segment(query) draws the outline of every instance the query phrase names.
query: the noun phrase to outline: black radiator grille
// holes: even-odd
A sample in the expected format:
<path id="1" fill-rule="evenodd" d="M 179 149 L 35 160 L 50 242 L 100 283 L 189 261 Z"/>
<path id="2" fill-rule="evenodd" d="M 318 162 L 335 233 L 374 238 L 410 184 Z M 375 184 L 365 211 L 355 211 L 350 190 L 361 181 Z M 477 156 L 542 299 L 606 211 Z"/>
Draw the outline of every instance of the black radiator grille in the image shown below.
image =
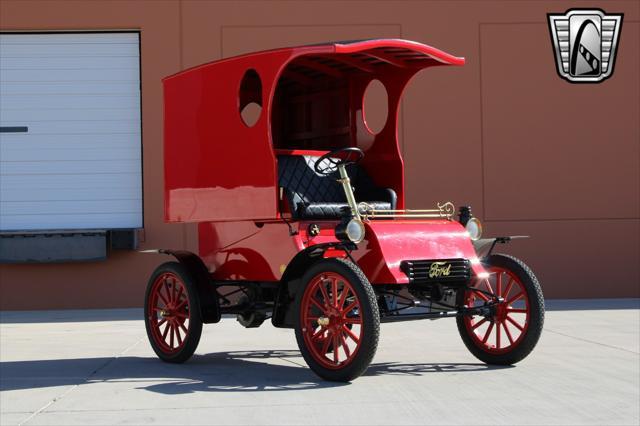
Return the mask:
<path id="1" fill-rule="evenodd" d="M 470 262 L 466 259 L 438 259 L 436 260 L 414 260 L 401 262 L 400 269 L 409 277 L 409 282 L 418 284 L 429 283 L 459 281 L 468 281 L 470 278 Z"/>

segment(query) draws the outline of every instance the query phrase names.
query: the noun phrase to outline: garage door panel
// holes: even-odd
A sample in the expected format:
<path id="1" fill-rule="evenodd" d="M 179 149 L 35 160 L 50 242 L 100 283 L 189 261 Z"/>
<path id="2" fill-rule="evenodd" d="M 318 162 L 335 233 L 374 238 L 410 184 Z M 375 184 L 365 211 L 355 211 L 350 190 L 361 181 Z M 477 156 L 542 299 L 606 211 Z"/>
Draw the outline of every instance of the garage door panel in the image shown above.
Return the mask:
<path id="1" fill-rule="evenodd" d="M 139 108 L 97 108 L 69 108 L 30 109 L 28 112 L 31 122 L 64 121 L 70 121 L 85 120 L 92 121 L 119 120 L 134 121 L 139 122 L 140 118 L 140 112 Z M 2 119 L 7 122 L 16 121 L 21 121 L 25 115 L 25 109 L 2 109 Z"/>
<path id="2" fill-rule="evenodd" d="M 0 34 L 1 126 L 26 127 L 26 132 L 0 132 L 0 231 L 15 231 L 100 228 L 136 228 L 142 226 L 142 182 L 139 61 L 139 37 L 138 33 L 94 34 L 81 33 L 35 34 Z"/>
<path id="3" fill-rule="evenodd" d="M 139 90 L 139 83 L 117 82 L 86 83 L 72 82 L 31 82 L 29 83 L 14 83 L 3 88 L 3 95 L 29 95 L 33 94 L 42 95 L 71 95 L 75 94 L 84 95 L 128 95 Z"/>
<path id="4" fill-rule="evenodd" d="M 2 198 L 3 202 L 29 202 L 36 201 L 40 202 L 49 201 L 62 201 L 71 200 L 86 201 L 94 199 L 98 197 L 102 200 L 139 200 L 140 192 L 140 187 L 132 187 L 126 186 L 118 187 L 106 186 L 102 188 L 74 188 L 64 187 L 53 190 L 49 188 L 32 188 L 27 192 L 21 189 L 11 188 L 2 191 Z"/>
<path id="5" fill-rule="evenodd" d="M 141 190 L 141 181 L 132 182 L 131 174 L 121 174 L 110 175 L 100 174 L 62 174 L 46 176 L 44 180 L 42 175 L 3 175 L 0 181 L 0 193 L 4 200 L 4 194 L 11 189 L 22 189 L 26 191 L 45 189 L 52 191 L 63 189 L 93 189 L 101 191 L 106 188 L 118 188 L 123 190 L 129 188 L 137 190 Z"/>
<path id="6" fill-rule="evenodd" d="M 124 95 L 105 95 L 99 96 L 79 94 L 65 94 L 65 106 L 69 109 L 100 108 L 119 108 L 140 109 L 140 102 L 138 96 Z M 11 110 L 30 109 L 28 110 L 43 109 L 59 109 L 61 101 L 57 96 L 36 94 L 28 95 L 8 95 L 4 94 L 0 99 L 0 107 L 4 113 Z"/>
<path id="7" fill-rule="evenodd" d="M 57 69 L 42 68 L 38 69 L 3 69 L 3 82 L 48 82 L 52 81 L 59 82 L 81 82 L 85 81 L 90 82 L 137 82 L 139 74 L 138 68 L 97 69 Z"/>
<path id="8" fill-rule="evenodd" d="M 87 70 L 120 69 L 137 69 L 140 67 L 131 64 L 131 56 L 109 56 L 105 57 L 89 56 L 77 57 L 14 57 L 7 60 L 0 64 L 0 69 L 4 70 L 27 69 L 38 69 L 61 70 L 72 69 L 76 70 L 81 69 Z"/>
<path id="9" fill-rule="evenodd" d="M 8 223 L 16 229 L 28 231 L 49 230 L 88 229 L 110 229 L 140 227 L 142 226 L 141 216 L 139 212 L 133 213 L 104 213 L 79 215 L 75 214 L 40 214 L 18 215 L 4 215 L 0 216 L 0 227 L 5 228 Z"/>
<path id="10" fill-rule="evenodd" d="M 92 134 L 98 132 L 104 134 L 125 134 L 140 135 L 140 121 L 134 120 L 93 121 L 95 120 L 77 121 L 68 121 L 64 122 L 56 121 L 31 121 L 26 119 L 24 120 L 1 121 L 3 126 L 28 126 L 28 134 L 35 134 L 57 135 L 80 134 Z M 5 133 L 2 137 L 10 140 L 16 134 Z"/>
<path id="11" fill-rule="evenodd" d="M 97 192 L 92 200 L 58 200 L 36 201 L 7 201 L 3 200 L 3 215 L 30 215 L 36 213 L 40 215 L 47 214 L 77 214 L 75 215 L 90 214 L 119 213 L 133 213 L 140 212 L 140 208 L 132 208 L 131 199 L 112 199 L 108 200 L 98 199 L 99 195 Z"/>
<path id="12" fill-rule="evenodd" d="M 129 173 L 137 173 L 140 168 L 140 161 L 134 160 L 103 160 L 93 161 L 71 160 L 66 160 L 62 161 L 33 161 L 27 162 L 23 161 L 7 162 L 3 161 L 2 170 L 0 173 L 0 177 L 7 175 L 32 174 L 50 175 L 51 174 L 106 174 Z"/>
<path id="13" fill-rule="evenodd" d="M 34 135 L 29 133 L 3 134 L 3 147 L 15 150 L 23 149 L 28 150 L 35 148 L 66 149 L 75 149 L 79 150 L 88 149 L 96 149 L 108 147 L 120 148 L 130 146 L 140 147 L 137 139 L 128 134 L 98 134 L 94 133 L 78 134 L 63 134 L 58 136 L 54 142 L 49 135 L 44 134 Z"/>
<path id="14" fill-rule="evenodd" d="M 3 52 L 3 58 L 22 58 L 37 57 L 41 58 L 52 57 L 76 57 L 80 56 L 107 57 L 130 57 L 134 58 L 138 57 L 139 49 L 137 43 L 50 43 L 46 44 L 16 43 L 2 43 L 0 46 Z"/>
<path id="15" fill-rule="evenodd" d="M 36 33 L 4 34 L 0 42 L 0 46 L 9 45 L 40 45 L 63 44 L 111 44 L 118 43 L 133 44 L 137 45 L 137 33 L 125 32 L 102 32 L 98 33 L 80 32 L 75 33 L 71 32 L 65 32 L 55 33 Z"/>
<path id="16" fill-rule="evenodd" d="M 52 161 L 67 161 L 71 156 L 77 161 L 96 161 L 100 160 L 111 161 L 118 161 L 141 160 L 141 154 L 138 147 L 116 148 L 85 150 L 65 149 L 56 149 L 38 148 L 34 151 L 21 149 L 17 150 L 12 150 L 0 145 L 0 158 L 4 162 Z"/>

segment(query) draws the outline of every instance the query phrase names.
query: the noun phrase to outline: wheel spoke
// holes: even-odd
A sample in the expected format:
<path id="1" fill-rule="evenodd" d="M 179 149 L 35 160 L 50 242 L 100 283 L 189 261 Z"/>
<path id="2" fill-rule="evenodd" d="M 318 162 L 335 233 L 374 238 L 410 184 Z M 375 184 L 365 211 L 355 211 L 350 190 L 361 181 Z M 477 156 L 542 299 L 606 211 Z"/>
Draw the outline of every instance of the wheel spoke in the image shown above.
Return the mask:
<path id="1" fill-rule="evenodd" d="M 157 326 L 159 330 L 159 327 L 167 321 L 167 319 L 165 318 L 161 318 L 163 319 L 159 321 L 156 325 L 156 328 Z"/>
<path id="2" fill-rule="evenodd" d="M 328 305 L 330 303 L 330 299 L 325 286 L 325 279 L 321 279 L 320 284 L 319 286 L 322 294 L 324 305 Z"/>
<path id="3" fill-rule="evenodd" d="M 333 357 L 334 363 L 338 364 L 339 363 L 338 358 L 338 352 L 339 348 L 338 335 L 334 333 L 333 336 Z"/>
<path id="4" fill-rule="evenodd" d="M 188 335 L 188 330 L 185 326 L 184 323 L 180 323 L 180 327 L 184 332 L 186 337 L 187 333 Z"/>
<path id="5" fill-rule="evenodd" d="M 165 305 L 166 306 L 168 306 L 169 303 L 168 302 L 164 295 L 162 293 L 161 289 L 162 288 L 158 289 L 157 294 L 162 301 Z"/>
<path id="6" fill-rule="evenodd" d="M 513 278 L 510 278 L 510 279 L 505 290 L 504 295 L 505 298 L 508 297 L 510 291 L 512 287 L 514 282 Z"/>
<path id="7" fill-rule="evenodd" d="M 340 335 L 340 337 L 343 349 L 347 358 L 347 359 L 351 356 L 349 347 L 348 346 L 344 332 L 343 331 Z"/>
<path id="8" fill-rule="evenodd" d="M 509 340 L 510 344 L 513 344 L 514 341 L 512 336 L 505 322 L 503 322 L 502 325 Z"/>
<path id="9" fill-rule="evenodd" d="M 315 305 L 320 311 L 320 312 L 324 312 L 325 311 L 325 307 L 320 304 L 314 297 L 312 297 L 308 300 L 312 301 L 310 302 Z"/>
<path id="10" fill-rule="evenodd" d="M 179 310 L 187 304 L 188 300 L 189 299 L 186 299 L 184 300 L 178 304 L 175 308 L 175 310 Z"/>
<path id="11" fill-rule="evenodd" d="M 496 329 L 496 348 L 499 349 L 500 349 L 501 345 L 501 322 L 497 322 Z"/>
<path id="12" fill-rule="evenodd" d="M 472 325 L 472 330 L 474 330 L 487 321 L 487 318 L 483 318 L 482 320 Z"/>
<path id="13" fill-rule="evenodd" d="M 513 319 L 508 315 L 507 314 L 506 319 L 510 322 L 517 328 L 521 331 L 525 330 L 524 329 L 524 327 L 519 324 Z"/>
<path id="14" fill-rule="evenodd" d="M 175 329 L 175 333 L 177 338 L 178 344 L 178 346 L 181 346 L 183 341 L 181 336 L 180 333 L 180 328 L 176 326 Z"/>
<path id="15" fill-rule="evenodd" d="M 342 309 L 350 291 L 346 284 L 343 287 L 337 307 L 342 311 Z"/>
<path id="16" fill-rule="evenodd" d="M 494 324 L 495 323 L 491 322 L 482 340 L 483 343 L 486 343 L 490 335 L 492 330 L 493 330 Z"/>
<path id="17" fill-rule="evenodd" d="M 357 299 L 355 300 L 343 310 L 344 313 L 348 313 L 352 311 L 357 305 L 358 307 L 358 303 Z"/>
<path id="18" fill-rule="evenodd" d="M 172 280 L 171 288 L 172 292 L 172 296 L 173 300 L 174 305 L 177 300 L 177 284 L 176 280 Z"/>
<path id="19" fill-rule="evenodd" d="M 167 335 L 170 328 L 170 322 L 167 322 L 166 325 L 165 329 L 162 335 L 163 340 L 167 341 L 166 340 Z"/>
<path id="20" fill-rule="evenodd" d="M 498 273 L 496 280 L 496 296 L 501 297 L 502 295 L 502 273 Z"/>
<path id="21" fill-rule="evenodd" d="M 337 279 L 334 278 L 331 280 L 332 304 L 334 307 L 338 307 L 337 287 L 338 281 L 337 283 Z"/>
<path id="22" fill-rule="evenodd" d="M 357 345 L 359 342 L 359 337 L 354 334 L 349 328 L 343 325 L 342 328 L 343 332 L 345 332 Z"/>
<path id="23" fill-rule="evenodd" d="M 316 340 L 324 334 L 325 330 L 325 328 L 321 326 L 320 327 L 311 337 L 312 340 Z"/>
<path id="24" fill-rule="evenodd" d="M 176 303 L 180 301 L 183 293 L 184 288 L 181 285 L 180 287 L 176 297 L 175 302 Z M 184 303 L 186 301 L 184 301 L 180 303 Z"/>
<path id="25" fill-rule="evenodd" d="M 507 311 L 513 313 L 527 313 L 528 311 L 527 309 L 511 308 L 507 308 Z"/>
<path id="26" fill-rule="evenodd" d="M 187 314 L 180 312 L 174 312 L 173 315 L 180 318 L 187 319 L 189 316 Z"/>
<path id="27" fill-rule="evenodd" d="M 165 279 L 163 287 L 165 291 L 165 295 L 167 299 L 165 299 L 169 301 L 170 304 L 172 301 L 171 293 L 170 291 L 168 281 Z"/>
<path id="28" fill-rule="evenodd" d="M 323 356 L 327 353 L 329 345 L 330 344 L 332 339 L 331 332 L 332 331 L 328 330 L 328 333 L 324 340 L 321 353 L 323 354 Z"/>
<path id="29" fill-rule="evenodd" d="M 173 323 L 170 323 L 170 347 L 173 348 L 174 344 L 174 334 L 175 328 Z"/>
<path id="30" fill-rule="evenodd" d="M 479 291 L 474 291 L 473 293 L 474 295 L 478 295 L 482 300 L 486 302 L 489 301 L 489 298 L 483 293 Z"/>
<path id="31" fill-rule="evenodd" d="M 494 295 L 495 295 L 495 292 L 494 292 L 492 287 L 490 283 L 488 278 L 484 280 L 485 285 L 488 289 L 491 294 Z"/>
<path id="32" fill-rule="evenodd" d="M 519 293 L 506 302 L 508 306 L 509 305 L 510 305 L 517 301 L 521 298 L 523 297 L 524 293 L 525 292 L 521 291 Z"/>
<path id="33" fill-rule="evenodd" d="M 348 324 L 362 324 L 362 319 L 358 317 L 349 317 L 344 319 L 344 322 Z"/>

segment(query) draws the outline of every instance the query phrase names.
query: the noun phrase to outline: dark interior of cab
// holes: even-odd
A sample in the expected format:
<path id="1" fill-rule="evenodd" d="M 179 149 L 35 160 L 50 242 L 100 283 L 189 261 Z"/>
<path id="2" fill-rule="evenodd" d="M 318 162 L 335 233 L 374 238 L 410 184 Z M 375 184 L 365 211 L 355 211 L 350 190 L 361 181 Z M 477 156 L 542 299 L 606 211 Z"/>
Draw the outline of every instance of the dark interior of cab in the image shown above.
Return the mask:
<path id="1" fill-rule="evenodd" d="M 326 58 L 301 57 L 288 65 L 277 84 L 272 111 L 272 136 L 277 155 L 278 171 L 278 184 L 282 190 L 293 218 L 298 219 L 338 219 L 344 216 L 348 206 L 342 185 L 337 181 L 339 173 L 319 174 L 313 167 L 321 155 L 337 148 L 349 147 L 356 144 L 354 131 L 356 116 L 352 107 L 356 104 L 348 75 L 356 70 Z M 397 195 L 393 189 L 377 187 L 362 165 L 352 163 L 347 168 L 357 202 L 365 202 L 377 209 L 383 210 L 396 209 Z M 318 69 L 319 60 L 324 69 L 334 65 L 339 72 L 324 73 Z"/>

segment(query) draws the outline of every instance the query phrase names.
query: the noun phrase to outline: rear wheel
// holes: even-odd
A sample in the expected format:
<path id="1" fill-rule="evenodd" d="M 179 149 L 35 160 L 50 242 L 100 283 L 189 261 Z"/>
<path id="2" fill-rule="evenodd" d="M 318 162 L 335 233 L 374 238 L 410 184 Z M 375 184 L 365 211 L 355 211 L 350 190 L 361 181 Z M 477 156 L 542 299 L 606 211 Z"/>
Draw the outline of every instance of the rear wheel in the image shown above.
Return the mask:
<path id="1" fill-rule="evenodd" d="M 488 364 L 508 365 L 516 363 L 525 358 L 535 347 L 541 334 L 544 320 L 544 301 L 540 285 L 532 271 L 520 260 L 507 255 L 494 254 L 483 264 L 490 276 L 486 279 L 478 279 L 472 287 L 485 292 L 468 290 L 462 294 L 458 304 L 470 307 L 479 307 L 492 302 L 498 297 L 504 300 L 496 305 L 492 315 L 484 316 L 466 316 L 457 318 L 457 326 L 463 341 L 472 354 Z"/>
<path id="2" fill-rule="evenodd" d="M 152 275 L 148 283 L 145 300 L 145 324 L 148 337 L 152 347 L 159 358 L 166 362 L 181 363 L 189 359 L 195 351 L 200 340 L 202 329 L 202 323 L 195 285 L 187 269 L 181 264 L 174 262 L 168 262 L 159 266 Z"/>
<path id="3" fill-rule="evenodd" d="M 379 313 L 375 295 L 372 286 L 359 268 L 349 261 L 336 258 L 319 261 L 309 269 L 303 278 L 304 288 L 297 293 L 298 318 L 295 330 L 297 341 L 304 359 L 312 370 L 323 379 L 334 381 L 349 381 L 361 375 L 368 367 L 376 352 L 379 335 Z"/>

